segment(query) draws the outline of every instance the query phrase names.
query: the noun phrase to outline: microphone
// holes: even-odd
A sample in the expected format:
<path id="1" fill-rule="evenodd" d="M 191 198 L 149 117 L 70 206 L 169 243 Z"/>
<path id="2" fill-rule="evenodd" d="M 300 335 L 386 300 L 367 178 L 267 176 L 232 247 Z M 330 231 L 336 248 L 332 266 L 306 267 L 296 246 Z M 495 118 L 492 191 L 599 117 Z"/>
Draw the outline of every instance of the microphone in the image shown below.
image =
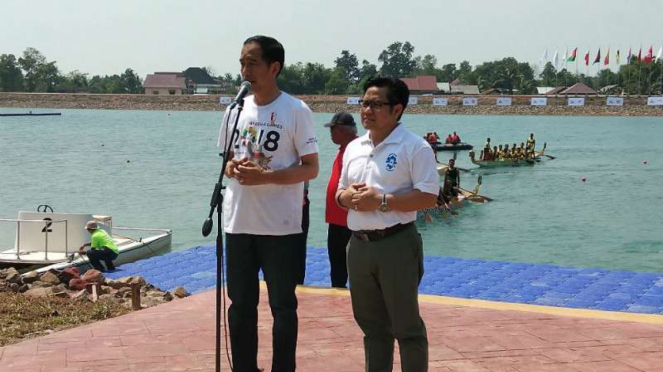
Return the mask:
<path id="1" fill-rule="evenodd" d="M 251 88 L 251 83 L 247 81 L 242 81 L 240 89 L 235 99 L 231 105 L 230 104 L 230 109 L 233 109 L 238 103 L 243 101 L 245 96 L 247 95 Z"/>

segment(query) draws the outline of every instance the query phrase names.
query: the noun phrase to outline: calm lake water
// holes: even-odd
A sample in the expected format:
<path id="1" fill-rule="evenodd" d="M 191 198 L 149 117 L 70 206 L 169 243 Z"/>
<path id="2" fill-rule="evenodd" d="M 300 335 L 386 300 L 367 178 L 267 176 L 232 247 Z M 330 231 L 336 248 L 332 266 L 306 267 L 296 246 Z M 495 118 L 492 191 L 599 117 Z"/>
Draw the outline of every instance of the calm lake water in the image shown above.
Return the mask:
<path id="1" fill-rule="evenodd" d="M 405 115 L 403 121 L 410 130 L 423 135 L 426 131 L 436 131 L 442 136 L 457 130 L 463 140 L 480 147 L 491 136 L 493 144 L 523 142 L 531 131 L 535 133 L 538 147 L 547 142 L 547 153 L 558 158 L 529 167 L 461 173 L 462 185 L 471 190 L 479 173 L 484 175 L 481 193 L 496 199 L 490 204 L 465 206 L 459 214 L 419 225 L 427 254 L 508 261 L 663 272 L 663 134 L 663 118 L 597 117 L 459 116 Z M 16 218 L 19 210 L 35 210 L 39 204 L 50 204 L 56 211 L 112 215 L 116 226 L 169 228 L 173 230 L 173 251 L 200 245 L 214 245 L 214 237 L 202 238 L 200 228 L 209 211 L 208 203 L 221 165 L 216 142 L 221 116 L 219 112 L 117 111 L 89 110 L 55 110 L 64 114 L 60 117 L 0 117 L 0 218 Z M 326 225 L 324 221 L 325 188 L 336 148 L 323 125 L 333 114 L 314 114 L 320 143 L 320 176 L 311 183 L 311 223 L 308 245 L 326 248 Z M 0 243 L 4 248 L 13 245 L 13 227 L 0 227 Z M 459 152 L 458 167 L 473 168 L 465 152 Z M 0 112 L 25 112 L 29 109 L 0 109 Z M 53 110 L 31 109 L 35 113 Z M 440 152 L 440 160 L 448 156 Z"/>

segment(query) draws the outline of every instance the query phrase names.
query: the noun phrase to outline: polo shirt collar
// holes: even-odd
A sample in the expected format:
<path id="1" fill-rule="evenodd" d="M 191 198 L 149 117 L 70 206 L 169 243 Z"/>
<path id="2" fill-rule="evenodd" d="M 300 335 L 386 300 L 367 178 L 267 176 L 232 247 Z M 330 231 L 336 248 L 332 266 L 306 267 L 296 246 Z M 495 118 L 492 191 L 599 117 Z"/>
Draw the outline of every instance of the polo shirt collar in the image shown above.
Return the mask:
<path id="1" fill-rule="evenodd" d="M 405 130 L 401 122 L 398 122 L 397 126 L 393 129 L 389 136 L 384 139 L 382 143 L 389 144 L 389 143 L 393 143 L 397 144 L 402 143 L 403 137 L 405 133 Z"/>

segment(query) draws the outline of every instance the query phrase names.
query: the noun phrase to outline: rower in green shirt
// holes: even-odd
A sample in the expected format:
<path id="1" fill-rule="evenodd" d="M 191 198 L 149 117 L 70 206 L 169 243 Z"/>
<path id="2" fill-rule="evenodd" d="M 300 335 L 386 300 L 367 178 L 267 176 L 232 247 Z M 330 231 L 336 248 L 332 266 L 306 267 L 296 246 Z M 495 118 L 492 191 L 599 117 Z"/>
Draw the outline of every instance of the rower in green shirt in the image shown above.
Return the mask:
<path id="1" fill-rule="evenodd" d="M 86 229 L 91 235 L 91 241 L 82 245 L 79 249 L 79 254 L 88 256 L 91 264 L 96 269 L 102 272 L 106 271 L 100 261 L 104 261 L 107 270 L 114 270 L 115 267 L 112 261 L 118 257 L 119 251 L 115 243 L 107 232 L 99 227 L 95 221 L 89 221 L 86 225 Z M 90 246 L 91 249 L 84 251 L 85 246 Z"/>

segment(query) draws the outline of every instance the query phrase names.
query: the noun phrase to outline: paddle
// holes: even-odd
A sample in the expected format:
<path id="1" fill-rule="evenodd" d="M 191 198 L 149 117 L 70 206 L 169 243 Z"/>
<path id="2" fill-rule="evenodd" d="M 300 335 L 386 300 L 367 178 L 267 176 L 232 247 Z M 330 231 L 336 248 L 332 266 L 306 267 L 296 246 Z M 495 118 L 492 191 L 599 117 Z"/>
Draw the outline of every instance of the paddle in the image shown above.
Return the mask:
<path id="1" fill-rule="evenodd" d="M 556 159 L 556 157 L 549 155 L 545 154 L 545 156 L 552 160 Z"/>

